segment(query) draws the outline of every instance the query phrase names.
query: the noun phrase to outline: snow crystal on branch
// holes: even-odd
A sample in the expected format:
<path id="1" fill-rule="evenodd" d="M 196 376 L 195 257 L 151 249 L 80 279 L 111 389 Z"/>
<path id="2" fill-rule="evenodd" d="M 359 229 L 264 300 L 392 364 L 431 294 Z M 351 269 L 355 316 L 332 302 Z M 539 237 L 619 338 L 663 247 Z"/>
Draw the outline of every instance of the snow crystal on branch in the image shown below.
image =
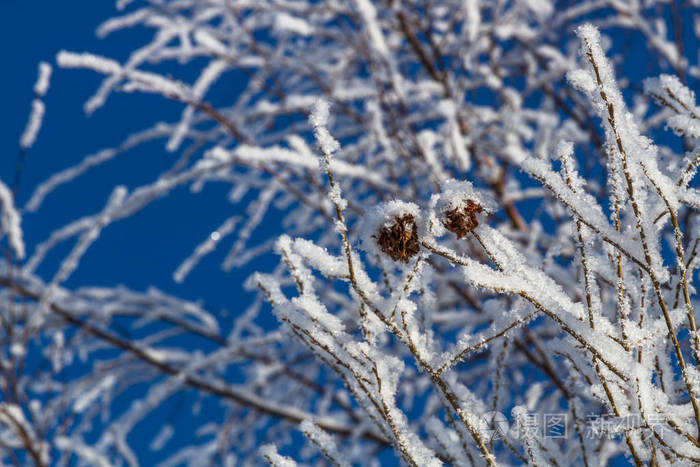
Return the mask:
<path id="1" fill-rule="evenodd" d="M 275 467 L 296 467 L 297 463 L 290 458 L 279 454 L 275 445 L 273 444 L 263 444 L 259 449 L 260 455 L 264 457 L 267 462 L 271 465 Z"/>
<path id="2" fill-rule="evenodd" d="M 587 70 L 589 80 L 584 79 L 580 71 L 576 72 L 572 81 L 577 82 L 586 92 L 603 123 L 605 131 L 611 166 L 610 179 L 618 209 L 623 207 L 628 200 L 637 221 L 635 226 L 639 233 L 648 272 L 662 283 L 669 279 L 669 272 L 664 266 L 660 251 L 660 242 L 652 213 L 654 200 L 650 196 L 650 188 L 660 194 L 671 209 L 678 209 L 678 193 L 672 181 L 657 168 L 658 150 L 647 137 L 642 136 L 634 117 L 627 109 L 620 91 L 615 80 L 613 69 L 600 44 L 600 33 L 593 25 L 586 24 L 577 28 L 577 33 L 581 39 L 583 54 L 588 63 Z M 594 81 L 592 88 L 589 81 Z"/>
<path id="3" fill-rule="evenodd" d="M 442 113 L 446 121 L 447 131 L 449 134 L 450 145 L 446 146 L 453 153 L 452 156 L 459 165 L 460 169 L 465 172 L 469 170 L 471 166 L 471 157 L 467 149 L 465 140 L 460 130 L 457 116 L 458 108 L 454 101 L 450 100 L 442 100 L 438 106 L 439 113 Z"/>
<path id="4" fill-rule="evenodd" d="M 191 99 L 195 104 L 200 102 L 210 87 L 221 75 L 229 66 L 224 60 L 214 60 L 202 71 L 199 77 L 192 87 L 191 92 Z M 191 126 L 194 115 L 194 109 L 193 105 L 188 105 L 182 113 L 181 121 L 176 128 L 166 146 L 167 151 L 175 151 L 181 144 Z"/>
<path id="5" fill-rule="evenodd" d="M 325 99 L 317 99 L 314 104 L 309 120 L 313 128 L 315 136 L 322 153 L 319 159 L 319 166 L 322 172 L 327 173 L 330 185 L 329 196 L 331 201 L 339 213 L 345 210 L 347 206 L 347 201 L 343 199 L 341 187 L 334 178 L 334 169 L 332 166 L 332 154 L 340 148 L 340 144 L 330 133 L 326 127 L 327 125 L 330 112 L 330 107 L 328 103 Z M 341 216 L 338 220 L 337 229 L 343 232 L 346 228 Z"/>
<path id="6" fill-rule="evenodd" d="M 82 460 L 92 465 L 99 467 L 109 467 L 113 465 L 110 461 L 107 456 L 103 455 L 100 451 L 89 446 L 76 437 L 69 438 L 64 436 L 58 436 L 55 442 L 57 448 L 66 452 L 71 452 L 77 455 Z"/>
<path id="7" fill-rule="evenodd" d="M 25 258 L 25 246 L 23 240 L 23 233 L 21 227 L 21 216 L 14 205 L 14 197 L 9 187 L 0 180 L 0 206 L 2 210 L 1 224 L 2 230 L 0 237 L 4 234 L 6 234 L 11 247 L 19 260 Z"/>
<path id="8" fill-rule="evenodd" d="M 327 277 L 338 277 L 345 278 L 349 275 L 347 261 L 343 258 L 335 257 L 331 255 L 327 250 L 306 239 L 297 238 L 288 244 L 292 249 L 314 268 Z M 287 238 L 283 236 L 281 240 Z"/>
<path id="9" fill-rule="evenodd" d="M 178 283 L 182 282 L 203 257 L 215 250 L 222 238 L 227 236 L 233 232 L 237 224 L 240 220 L 240 216 L 233 216 L 229 218 L 215 230 L 209 234 L 205 240 L 197 246 L 193 253 L 181 263 L 173 274 L 173 280 Z"/>
<path id="10" fill-rule="evenodd" d="M 300 425 L 301 430 L 319 449 L 333 464 L 339 467 L 351 467 L 351 465 L 340 452 L 333 437 L 324 430 L 319 427 L 310 420 L 304 420 Z"/>
<path id="11" fill-rule="evenodd" d="M 288 31 L 303 36 L 311 36 L 314 32 L 314 27 L 302 18 L 295 17 L 282 11 L 275 16 L 275 31 Z"/>
<path id="12" fill-rule="evenodd" d="M 32 103 L 30 115 L 26 126 L 20 140 L 20 147 L 24 150 L 28 149 L 33 146 L 40 131 L 45 113 L 45 105 L 41 99 L 48 91 L 52 69 L 51 65 L 42 61 L 39 65 L 39 74 L 34 86 L 34 92 L 36 97 Z"/>
<path id="13" fill-rule="evenodd" d="M 668 126 L 678 135 L 685 135 L 691 138 L 696 138 L 700 137 L 700 108 L 696 106 L 696 100 L 695 93 L 680 82 L 677 77 L 663 74 L 656 78 L 649 78 L 644 81 L 644 91 L 661 105 L 666 107 L 674 113 L 668 120 Z"/>
<path id="14" fill-rule="evenodd" d="M 90 388 L 86 388 L 87 390 L 76 398 L 73 404 L 73 409 L 78 413 L 84 413 L 100 396 L 104 392 L 110 391 L 117 381 L 113 375 L 109 375 L 103 379 L 100 383 Z"/>
<path id="15" fill-rule="evenodd" d="M 697 112 L 695 93 L 681 82 L 677 77 L 667 74 L 663 74 L 656 78 L 646 78 L 643 83 L 645 93 L 660 101 L 660 102 L 673 108 L 677 113 L 688 112 Z"/>
<path id="16" fill-rule="evenodd" d="M 105 207 L 96 218 L 92 226 L 83 233 L 69 255 L 61 262 L 59 269 L 52 282 L 52 286 L 58 285 L 67 279 L 75 270 L 78 266 L 81 258 L 92 244 L 96 241 L 104 227 L 110 223 L 115 215 L 117 210 L 121 207 L 127 197 L 128 192 L 125 186 L 116 186 L 110 195 Z"/>
<path id="17" fill-rule="evenodd" d="M 186 102 L 191 100 L 190 92 L 184 84 L 178 81 L 150 72 L 141 71 L 121 66 L 117 61 L 87 53 L 74 53 L 61 50 L 57 56 L 57 63 L 63 68 L 80 68 L 91 69 L 102 74 L 109 75 L 118 80 L 128 79 L 121 89 L 126 92 L 137 91 L 160 94 Z M 91 97 L 85 105 L 85 112 L 91 114 L 104 104 L 110 88 L 103 87 L 98 93 Z"/>
<path id="18" fill-rule="evenodd" d="M 38 78 L 34 86 L 34 90 L 35 94 L 39 97 L 43 97 L 48 90 L 50 83 L 50 79 L 52 71 L 52 68 L 50 64 L 46 62 L 41 62 L 39 65 L 39 73 Z"/>
<path id="19" fill-rule="evenodd" d="M 122 69 L 122 68 L 117 61 L 87 53 L 78 54 L 66 51 L 60 51 L 57 56 L 57 62 L 59 66 L 69 68 L 88 68 L 103 74 L 118 74 Z"/>
<path id="20" fill-rule="evenodd" d="M 35 99 L 32 103 L 31 113 L 27 124 L 20 140 L 20 145 L 22 149 L 29 149 L 35 142 L 42 124 L 45 111 L 45 105 L 41 100 Z"/>
<path id="21" fill-rule="evenodd" d="M 373 49 L 382 57 L 386 59 L 390 56 L 389 48 L 386 41 L 377 17 L 377 11 L 374 5 L 368 0 L 355 0 L 356 7 L 362 18 Z"/>
<path id="22" fill-rule="evenodd" d="M 314 105 L 309 120 L 314 130 L 315 137 L 324 156 L 330 157 L 336 151 L 340 148 L 339 142 L 331 135 L 327 129 L 328 121 L 330 113 L 330 105 L 325 99 L 317 99 Z M 321 159 L 322 163 L 322 169 L 325 173 L 327 169 L 326 165 L 325 157 Z"/>
<path id="23" fill-rule="evenodd" d="M 228 51 L 225 45 L 213 36 L 207 31 L 202 29 L 198 29 L 194 34 L 194 39 L 200 44 L 215 53 L 222 56 L 227 56 Z"/>
<path id="24" fill-rule="evenodd" d="M 112 18 L 104 22 L 97 28 L 96 33 L 98 37 L 103 38 L 116 31 L 134 26 L 142 23 L 148 19 L 152 12 L 147 8 L 142 8 L 116 18 Z"/>

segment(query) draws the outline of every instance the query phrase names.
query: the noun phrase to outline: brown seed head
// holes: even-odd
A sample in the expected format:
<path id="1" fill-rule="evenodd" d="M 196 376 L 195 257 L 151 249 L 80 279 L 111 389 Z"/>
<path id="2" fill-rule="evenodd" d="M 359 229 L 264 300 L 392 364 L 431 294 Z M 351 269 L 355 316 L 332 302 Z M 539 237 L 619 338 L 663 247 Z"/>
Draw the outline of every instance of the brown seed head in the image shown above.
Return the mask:
<path id="1" fill-rule="evenodd" d="M 477 214 L 482 212 L 482 207 L 472 200 L 466 200 L 463 206 L 455 208 L 451 210 L 445 211 L 443 222 L 444 226 L 450 231 L 456 234 L 459 239 L 467 235 L 472 230 L 480 224 L 476 216 Z"/>
<path id="2" fill-rule="evenodd" d="M 381 227 L 378 232 L 377 238 L 377 243 L 382 251 L 391 257 L 395 261 L 401 261 L 407 264 L 409 258 L 417 254 L 419 250 L 417 230 L 414 216 L 410 214 L 405 214 L 401 217 L 395 217 L 393 225 L 386 227 Z"/>

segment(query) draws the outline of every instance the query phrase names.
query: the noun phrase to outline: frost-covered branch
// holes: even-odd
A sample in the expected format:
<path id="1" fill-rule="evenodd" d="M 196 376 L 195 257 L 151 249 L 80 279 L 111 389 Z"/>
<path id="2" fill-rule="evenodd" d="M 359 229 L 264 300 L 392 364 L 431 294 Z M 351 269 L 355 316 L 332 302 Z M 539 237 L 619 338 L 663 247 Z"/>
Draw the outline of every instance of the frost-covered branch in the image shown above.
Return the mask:
<path id="1" fill-rule="evenodd" d="M 133 35 L 118 58 L 82 51 L 63 51 L 40 65 L 27 125 L 21 136 L 17 175 L 27 154 L 39 161 L 42 145 L 35 145 L 44 116 L 47 90 L 61 92 L 52 76 L 88 70 L 103 80 L 84 105 L 86 113 L 105 113 L 134 99 L 147 99 L 157 117 L 121 141 L 106 140 L 93 152 L 26 191 L 0 183 L 0 338 L 4 348 L 0 361 L 0 461 L 6 463 L 136 465 L 147 450 L 164 465 L 195 463 L 296 465 L 300 463 L 367 464 L 387 459 L 411 465 L 605 465 L 624 455 L 637 465 L 692 465 L 700 460 L 700 337 L 696 323 L 700 193 L 695 179 L 700 162 L 700 112 L 693 90 L 700 75 L 695 56 L 697 2 L 366 0 L 284 0 L 170 1 L 118 0 L 116 15 L 97 28 L 98 36 Z M 114 284 L 93 285 L 86 257 L 110 240 L 109 230 L 136 225 L 137 214 L 157 219 L 163 234 L 178 240 L 186 223 L 199 239 L 162 263 L 163 277 L 131 275 Z M 232 272 L 222 297 L 231 300 L 227 310 L 211 306 L 197 279 Z M 92 212 L 82 202 L 63 203 L 62 194 L 90 185 L 80 196 L 107 200 Z M 544 415 L 557 415 L 567 423 L 563 437 L 545 436 Z M 96 262 L 108 272 L 120 270 L 107 260 Z M 139 177 L 110 169 L 121 163 Z M 253 272 L 247 280 L 231 281 L 240 271 Z M 120 245 L 120 255 L 132 255 L 132 245 Z M 143 278 L 143 290 L 125 287 Z"/>

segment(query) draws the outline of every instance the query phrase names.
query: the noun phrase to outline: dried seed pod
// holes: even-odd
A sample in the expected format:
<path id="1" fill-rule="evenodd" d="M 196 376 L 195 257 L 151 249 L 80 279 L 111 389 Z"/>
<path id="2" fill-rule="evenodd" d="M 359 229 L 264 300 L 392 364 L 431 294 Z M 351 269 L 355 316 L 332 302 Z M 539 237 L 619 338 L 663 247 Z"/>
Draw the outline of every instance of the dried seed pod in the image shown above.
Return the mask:
<path id="1" fill-rule="evenodd" d="M 394 222 L 390 225 L 379 228 L 376 238 L 380 250 L 388 255 L 395 261 L 401 261 L 407 264 L 409 258 L 417 254 L 419 250 L 419 246 L 417 228 L 414 215 L 409 214 L 405 214 L 400 217 L 394 217 Z"/>
<path id="2" fill-rule="evenodd" d="M 463 204 L 452 209 L 444 212 L 443 225 L 450 231 L 456 234 L 459 239 L 467 235 L 472 230 L 480 224 L 476 216 L 477 214 L 482 212 L 482 207 L 472 200 L 465 200 Z"/>

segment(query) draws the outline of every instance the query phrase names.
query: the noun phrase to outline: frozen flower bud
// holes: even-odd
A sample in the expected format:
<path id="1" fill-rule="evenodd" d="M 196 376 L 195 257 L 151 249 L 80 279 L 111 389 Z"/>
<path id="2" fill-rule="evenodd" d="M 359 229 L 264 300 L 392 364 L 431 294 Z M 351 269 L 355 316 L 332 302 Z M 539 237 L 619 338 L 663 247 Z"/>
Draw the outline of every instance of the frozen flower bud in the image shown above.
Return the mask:
<path id="1" fill-rule="evenodd" d="M 418 205 L 411 203 L 396 200 L 379 204 L 367 214 L 363 222 L 362 237 L 363 248 L 371 253 L 388 255 L 395 261 L 400 261 L 405 263 L 419 252 L 419 231 L 420 215 Z"/>
<path id="2" fill-rule="evenodd" d="M 472 230 L 479 225 L 477 214 L 482 212 L 483 208 L 473 200 L 465 200 L 462 204 L 455 207 L 444 212 L 444 217 L 442 221 L 446 229 L 456 234 L 459 239 L 467 235 Z"/>
<path id="3" fill-rule="evenodd" d="M 377 243 L 382 251 L 388 255 L 395 261 L 400 261 L 407 263 L 409 258 L 417 254 L 419 250 L 417 228 L 414 216 L 406 213 L 403 217 L 395 217 L 393 222 L 389 226 L 380 228 L 376 236 Z"/>
<path id="4" fill-rule="evenodd" d="M 494 212 L 497 208 L 495 201 L 486 193 L 473 187 L 469 181 L 448 180 L 442 183 L 442 192 L 434 195 L 431 200 L 431 211 L 430 230 L 433 235 L 439 236 L 444 234 L 448 231 L 455 233 L 460 239 L 465 236 L 479 225 L 477 214 Z"/>

